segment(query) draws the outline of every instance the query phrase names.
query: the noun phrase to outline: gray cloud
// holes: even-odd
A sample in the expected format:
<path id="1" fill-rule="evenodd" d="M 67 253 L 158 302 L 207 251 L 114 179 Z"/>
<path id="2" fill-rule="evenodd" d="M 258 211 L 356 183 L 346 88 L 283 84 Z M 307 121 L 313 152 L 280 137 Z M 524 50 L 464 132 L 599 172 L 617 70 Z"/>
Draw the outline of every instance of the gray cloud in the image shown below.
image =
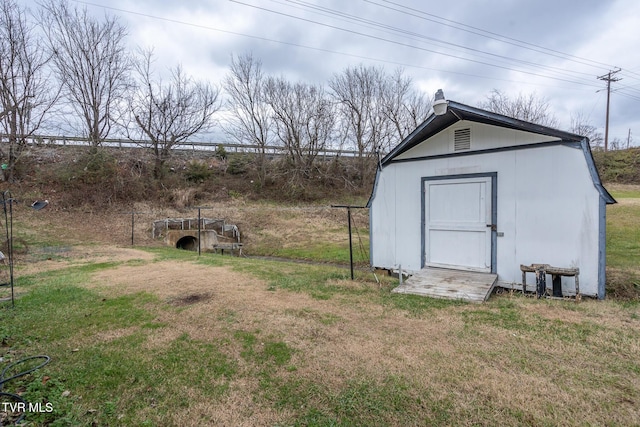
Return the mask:
<path id="1" fill-rule="evenodd" d="M 616 66 L 623 68 L 612 94 L 610 137 L 626 138 L 629 128 L 636 134 L 636 144 L 640 146 L 640 57 L 635 54 L 640 17 L 640 2 L 633 0 L 598 1 L 594 0 L 534 1 L 495 0 L 488 2 L 465 0 L 454 2 L 424 2 L 417 0 L 352 0 L 348 1 L 286 0 L 237 0 L 248 5 L 226 0 L 195 0 L 180 3 L 159 0 L 117 1 L 94 0 L 91 4 L 78 2 L 96 13 L 117 14 L 130 28 L 131 45 L 154 45 L 159 64 L 170 67 L 181 63 L 187 72 L 218 83 L 226 71 L 232 54 L 251 52 L 262 60 L 266 73 L 314 83 L 326 83 L 332 74 L 359 63 L 384 67 L 390 71 L 401 64 L 418 85 L 431 96 L 440 86 L 451 99 L 477 105 L 495 88 L 514 95 L 533 92 L 548 99 L 563 128 L 569 126 L 571 114 L 582 113 L 604 132 L 605 103 L 604 82 L 595 78 Z M 368 22 L 356 22 L 346 14 Z"/>

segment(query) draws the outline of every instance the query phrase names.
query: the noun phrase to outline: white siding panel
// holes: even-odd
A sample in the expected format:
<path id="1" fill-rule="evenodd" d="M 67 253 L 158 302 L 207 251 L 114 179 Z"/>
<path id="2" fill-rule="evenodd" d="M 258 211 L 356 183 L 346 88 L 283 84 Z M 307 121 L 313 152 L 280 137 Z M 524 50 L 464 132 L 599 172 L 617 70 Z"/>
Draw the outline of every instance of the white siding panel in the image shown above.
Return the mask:
<path id="1" fill-rule="evenodd" d="M 395 158 L 399 159 L 405 159 L 428 156 L 447 154 L 452 152 L 450 138 L 451 140 L 449 129 L 446 129 L 430 138 L 427 143 L 421 143 Z"/>
<path id="2" fill-rule="evenodd" d="M 394 268 L 396 255 L 395 250 L 395 237 L 396 221 L 395 208 L 396 204 L 395 177 L 395 168 L 385 168 L 378 178 L 376 192 L 370 210 L 370 223 L 371 244 L 372 248 L 371 255 L 371 260 L 373 265 L 378 267 L 391 269 Z"/>
<path id="3" fill-rule="evenodd" d="M 526 156 L 525 151 L 517 154 L 518 172 L 515 177 L 517 186 L 516 211 L 517 237 L 516 258 L 521 264 L 544 263 L 560 267 L 579 267 L 582 293 L 597 295 L 598 261 L 598 211 L 599 195 L 591 180 L 581 151 L 564 147 L 557 147 L 551 155 L 544 155 L 543 149 L 537 156 Z M 573 289 L 573 278 L 565 278 L 562 285 L 566 290 Z"/>
<path id="4" fill-rule="evenodd" d="M 416 271 L 420 270 L 422 266 L 421 241 L 421 214 L 422 210 L 421 195 L 421 177 L 417 177 L 419 170 L 414 166 L 410 168 L 403 167 L 402 164 L 393 165 L 396 169 L 396 193 L 398 200 L 396 215 L 397 226 L 396 231 L 396 240 L 395 244 L 397 256 L 397 264 L 402 264 L 403 270 Z"/>

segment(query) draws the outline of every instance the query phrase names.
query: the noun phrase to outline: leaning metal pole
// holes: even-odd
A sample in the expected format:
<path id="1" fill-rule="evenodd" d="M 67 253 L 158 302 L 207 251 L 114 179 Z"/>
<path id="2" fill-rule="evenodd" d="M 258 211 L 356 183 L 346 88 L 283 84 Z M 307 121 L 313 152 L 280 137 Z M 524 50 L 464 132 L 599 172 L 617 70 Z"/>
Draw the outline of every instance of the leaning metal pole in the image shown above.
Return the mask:
<path id="1" fill-rule="evenodd" d="M 353 258 L 352 235 L 352 222 L 351 209 L 362 209 L 366 206 L 342 205 L 331 205 L 332 208 L 347 208 L 348 227 L 349 241 L 350 270 L 351 276 L 351 280 L 354 280 L 354 267 Z"/>
<path id="2" fill-rule="evenodd" d="M 9 267 L 9 281 L 8 283 L 10 287 L 12 308 L 14 306 L 14 283 L 13 260 L 13 227 L 12 220 L 13 216 L 12 207 L 13 199 L 9 189 L 2 193 L 2 202 L 4 211 L 7 248 L 7 256 Z"/>

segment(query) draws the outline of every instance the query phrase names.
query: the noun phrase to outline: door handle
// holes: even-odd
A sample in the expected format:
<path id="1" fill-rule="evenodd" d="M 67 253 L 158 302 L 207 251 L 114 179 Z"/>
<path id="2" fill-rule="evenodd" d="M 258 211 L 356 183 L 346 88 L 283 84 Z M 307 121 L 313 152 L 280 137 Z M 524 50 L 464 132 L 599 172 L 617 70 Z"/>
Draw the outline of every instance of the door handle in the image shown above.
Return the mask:
<path id="1" fill-rule="evenodd" d="M 486 227 L 491 228 L 491 231 L 497 231 L 497 225 L 495 224 L 487 224 Z"/>

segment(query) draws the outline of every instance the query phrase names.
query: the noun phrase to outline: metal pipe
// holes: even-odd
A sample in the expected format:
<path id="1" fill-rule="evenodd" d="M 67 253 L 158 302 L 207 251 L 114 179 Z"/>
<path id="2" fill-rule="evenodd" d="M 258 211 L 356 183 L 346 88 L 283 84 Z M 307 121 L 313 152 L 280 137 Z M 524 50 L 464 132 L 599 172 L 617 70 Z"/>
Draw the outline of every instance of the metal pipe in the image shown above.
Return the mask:
<path id="1" fill-rule="evenodd" d="M 351 215 L 351 208 L 347 206 L 348 220 L 349 241 L 350 261 L 351 280 L 354 280 L 354 270 L 353 259 L 352 240 L 352 236 Z"/>

